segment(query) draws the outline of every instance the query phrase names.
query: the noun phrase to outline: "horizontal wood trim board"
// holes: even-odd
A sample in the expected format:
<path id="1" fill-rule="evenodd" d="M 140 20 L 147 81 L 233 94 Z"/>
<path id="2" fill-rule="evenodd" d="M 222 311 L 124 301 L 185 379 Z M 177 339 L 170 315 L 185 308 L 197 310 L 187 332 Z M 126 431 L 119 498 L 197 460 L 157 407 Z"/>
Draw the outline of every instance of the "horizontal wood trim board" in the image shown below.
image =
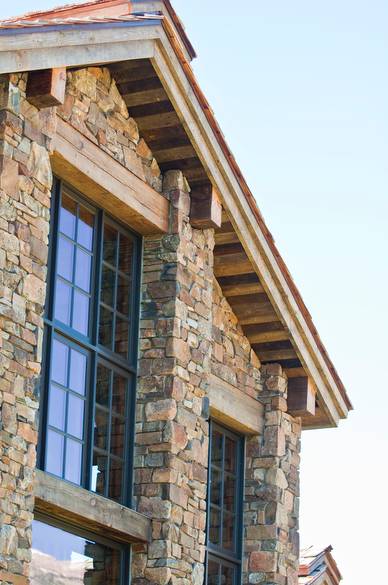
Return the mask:
<path id="1" fill-rule="evenodd" d="M 88 530 L 123 543 L 149 542 L 151 534 L 151 522 L 149 518 L 135 511 L 80 487 L 55 477 L 40 470 L 36 470 L 34 484 L 35 510 L 50 517 L 67 522 L 76 527 Z"/>
<path id="2" fill-rule="evenodd" d="M 164 233 L 168 231 L 169 211 L 169 204 L 168 200 L 129 170 L 102 150 L 69 124 L 58 118 L 57 134 L 54 139 L 52 162 L 53 171 L 61 178 L 65 180 L 119 219 L 127 224 L 140 234 Z"/>
<path id="3" fill-rule="evenodd" d="M 263 425 L 264 409 L 262 404 L 236 387 L 232 385 L 211 373 L 209 380 L 209 390 L 210 412 L 213 419 L 237 431 L 250 435 L 262 434 L 263 430 Z"/>

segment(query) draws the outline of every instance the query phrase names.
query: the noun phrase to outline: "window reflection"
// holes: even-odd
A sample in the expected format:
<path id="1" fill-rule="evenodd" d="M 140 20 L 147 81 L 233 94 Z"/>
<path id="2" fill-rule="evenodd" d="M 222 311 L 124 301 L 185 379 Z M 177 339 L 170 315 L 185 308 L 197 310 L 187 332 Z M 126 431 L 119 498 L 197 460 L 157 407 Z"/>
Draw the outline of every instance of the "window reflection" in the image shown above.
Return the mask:
<path id="1" fill-rule="evenodd" d="M 71 533 L 59 528 L 51 526 L 40 521 L 34 520 L 32 526 L 32 556 L 30 570 L 30 585 L 80 585 L 84 584 L 93 585 L 101 584 L 112 585 L 118 585 L 120 581 L 121 559 L 121 551 Z"/>

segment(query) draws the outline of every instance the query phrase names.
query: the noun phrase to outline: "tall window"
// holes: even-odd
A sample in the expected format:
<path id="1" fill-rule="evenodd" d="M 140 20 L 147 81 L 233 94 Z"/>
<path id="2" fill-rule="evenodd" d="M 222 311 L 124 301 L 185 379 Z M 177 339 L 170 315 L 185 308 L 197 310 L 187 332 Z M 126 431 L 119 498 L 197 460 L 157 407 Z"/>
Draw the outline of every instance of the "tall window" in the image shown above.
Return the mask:
<path id="1" fill-rule="evenodd" d="M 140 241 L 135 235 L 118 224 L 103 211 L 91 205 L 59 180 L 55 183 L 50 245 L 49 280 L 48 299 L 46 307 L 45 363 L 40 442 L 40 464 L 43 469 L 57 476 L 125 504 L 129 504 L 131 479 L 138 317 L 138 309 Z"/>
<path id="2" fill-rule="evenodd" d="M 244 442 L 243 438 L 222 427 L 211 422 L 210 431 L 209 476 L 208 499 L 207 561 L 207 585 L 237 585 L 241 579 L 242 539 L 243 472 L 244 450 Z"/>

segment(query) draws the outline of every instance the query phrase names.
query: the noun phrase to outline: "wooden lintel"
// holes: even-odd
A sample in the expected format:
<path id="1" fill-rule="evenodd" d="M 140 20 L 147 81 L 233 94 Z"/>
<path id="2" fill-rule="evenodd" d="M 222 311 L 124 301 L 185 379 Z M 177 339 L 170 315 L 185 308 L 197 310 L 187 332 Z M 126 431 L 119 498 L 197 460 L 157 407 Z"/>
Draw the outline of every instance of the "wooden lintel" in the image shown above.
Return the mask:
<path id="1" fill-rule="evenodd" d="M 115 540 L 126 543 L 133 542 L 149 542 L 151 532 L 151 522 L 147 517 L 133 510 L 80 487 L 55 477 L 40 470 L 36 470 L 34 483 L 35 511 L 69 523 L 75 527 L 86 529 L 106 537 L 110 537 Z"/>
<path id="2" fill-rule="evenodd" d="M 221 227 L 222 207 L 221 202 L 217 192 L 210 183 L 202 186 L 192 188 L 190 195 L 191 197 L 190 222 L 193 227 L 201 229 Z"/>
<path id="3" fill-rule="evenodd" d="M 228 426 L 237 431 L 250 435 L 262 434 L 263 428 L 263 405 L 255 399 L 234 386 L 211 373 L 209 381 L 209 390 L 210 410 L 212 418 L 217 421 Z"/>
<path id="4" fill-rule="evenodd" d="M 59 105 L 64 103 L 66 83 L 66 68 L 54 68 L 43 70 L 30 72 L 28 78 L 26 92 L 26 98 L 31 104 L 40 109 Z"/>
<path id="5" fill-rule="evenodd" d="M 315 414 L 315 389 L 310 379 L 306 377 L 290 378 L 288 381 L 288 412 L 294 416 L 300 416 L 302 417 L 307 415 L 314 416 Z"/>
<path id="6" fill-rule="evenodd" d="M 53 144 L 52 166 L 55 173 L 108 211 L 117 218 L 126 223 L 136 231 L 143 235 L 168 232 L 169 210 L 169 203 L 167 199 L 101 149 L 69 124 L 58 118 L 57 131 Z"/>

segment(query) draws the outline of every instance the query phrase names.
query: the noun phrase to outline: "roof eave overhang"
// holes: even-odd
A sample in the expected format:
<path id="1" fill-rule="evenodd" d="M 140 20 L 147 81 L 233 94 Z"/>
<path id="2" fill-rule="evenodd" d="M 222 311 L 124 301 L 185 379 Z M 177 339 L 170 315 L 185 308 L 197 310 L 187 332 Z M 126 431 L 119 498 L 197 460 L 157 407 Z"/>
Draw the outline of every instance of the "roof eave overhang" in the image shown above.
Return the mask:
<path id="1" fill-rule="evenodd" d="M 346 417 L 351 405 L 338 386 L 296 300 L 267 235 L 260 225 L 258 209 L 242 186 L 243 178 L 238 176 L 222 146 L 223 138 L 209 121 L 212 116 L 209 106 L 197 87 L 180 41 L 165 18 L 158 21 L 145 21 L 118 26 L 110 22 L 100 26 L 82 25 L 75 27 L 45 27 L 44 33 L 30 30 L 22 34 L 1 34 L 0 39 L 0 73 L 35 70 L 64 66 L 83 66 L 135 59 L 151 59 L 161 81 L 212 182 L 220 194 L 225 208 L 228 212 L 244 247 L 280 319 L 291 335 L 292 341 L 307 375 L 312 379 L 316 387 L 321 406 L 327 416 L 327 424 L 320 426 L 337 426 L 340 419 Z M 112 29 L 115 29 L 114 42 L 112 42 Z"/>

